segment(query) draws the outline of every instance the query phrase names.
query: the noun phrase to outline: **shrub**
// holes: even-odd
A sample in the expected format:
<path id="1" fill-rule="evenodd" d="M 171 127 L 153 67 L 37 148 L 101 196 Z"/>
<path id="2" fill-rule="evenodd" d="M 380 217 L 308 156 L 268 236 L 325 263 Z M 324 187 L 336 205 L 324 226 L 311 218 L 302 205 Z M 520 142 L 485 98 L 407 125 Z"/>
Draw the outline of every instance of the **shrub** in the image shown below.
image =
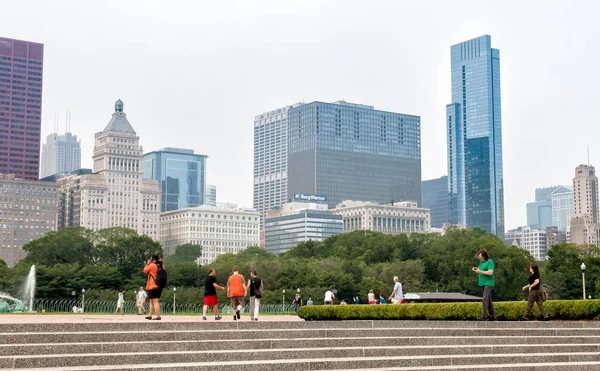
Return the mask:
<path id="1" fill-rule="evenodd" d="M 329 306 L 317 305 L 300 307 L 299 316 L 306 320 L 436 320 L 475 320 L 481 316 L 482 304 L 474 301 L 474 303 L 428 303 L 397 305 L 341 305 Z M 596 319 L 600 318 L 600 300 L 551 300 L 544 303 L 550 319 L 571 320 Z M 499 302 L 493 303 L 498 320 L 519 320 L 526 309 L 527 302 Z M 532 312 L 531 318 L 542 318 L 541 313 L 536 303 Z"/>

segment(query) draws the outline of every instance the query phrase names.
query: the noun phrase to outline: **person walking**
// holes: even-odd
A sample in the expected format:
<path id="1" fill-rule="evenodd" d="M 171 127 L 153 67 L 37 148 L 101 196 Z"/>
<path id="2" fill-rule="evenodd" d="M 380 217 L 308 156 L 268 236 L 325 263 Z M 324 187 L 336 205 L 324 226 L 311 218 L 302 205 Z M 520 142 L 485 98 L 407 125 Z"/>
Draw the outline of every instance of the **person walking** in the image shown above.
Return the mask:
<path id="1" fill-rule="evenodd" d="M 138 315 L 141 315 L 146 313 L 144 306 L 147 296 L 146 292 L 144 291 L 143 287 L 140 287 L 139 290 L 136 295 L 136 304 L 138 311 Z"/>
<path id="2" fill-rule="evenodd" d="M 119 310 L 123 316 L 124 295 L 123 297 L 125 291 L 124 290 L 120 290 L 118 294 L 117 306 L 114 313 L 116 315 Z"/>
<path id="3" fill-rule="evenodd" d="M 401 304 L 403 297 L 402 285 L 399 281 L 398 277 L 394 276 L 393 278 L 394 284 L 393 290 L 388 300 L 390 300 L 392 304 Z"/>
<path id="4" fill-rule="evenodd" d="M 335 297 L 331 289 L 330 289 L 326 291 L 324 299 L 324 304 L 327 305 L 333 305 L 333 301 L 335 298 Z"/>
<path id="5" fill-rule="evenodd" d="M 244 307 L 245 303 L 245 297 L 247 294 L 244 277 L 238 272 L 238 267 L 234 266 L 232 269 L 233 274 L 229 277 L 227 285 L 227 294 L 230 299 L 232 308 L 234 314 L 233 316 L 234 320 L 240 319 L 240 310 Z"/>
<path id="6" fill-rule="evenodd" d="M 207 320 L 206 314 L 209 306 L 212 306 L 215 318 L 215 320 L 222 320 L 222 317 L 218 315 L 218 297 L 215 289 L 225 290 L 225 287 L 218 285 L 216 281 L 216 270 L 213 268 L 208 268 L 208 276 L 205 283 L 204 303 L 203 308 L 203 314 L 202 319 Z"/>
<path id="7" fill-rule="evenodd" d="M 250 297 L 250 317 L 251 321 L 258 321 L 258 317 L 260 304 L 260 299 L 262 298 L 262 294 L 264 290 L 264 285 L 262 280 L 257 276 L 257 272 L 254 270 L 250 272 L 250 277 L 245 291 L 249 291 Z"/>
<path id="8" fill-rule="evenodd" d="M 368 294 L 368 304 L 376 304 L 377 302 L 375 298 L 375 295 L 372 289 L 371 289 Z"/>
<path id="9" fill-rule="evenodd" d="M 149 315 L 145 317 L 145 319 L 152 320 L 161 320 L 160 311 L 159 300 L 162 294 L 163 289 L 157 285 L 156 278 L 158 274 L 159 266 L 164 270 L 164 263 L 155 255 L 150 258 L 144 267 L 143 272 L 148 275 L 146 289 L 149 301 L 150 301 L 149 311 Z M 157 317 L 152 317 L 154 313 Z"/>
<path id="10" fill-rule="evenodd" d="M 299 292 L 297 292 L 293 301 L 292 300 L 292 305 L 295 305 L 295 310 L 297 314 L 298 311 L 300 306 L 304 305 L 303 304 L 302 298 Z"/>
<path id="11" fill-rule="evenodd" d="M 313 301 L 311 297 L 309 297 L 307 302 L 307 306 L 309 306 L 313 305 Z"/>
<path id="12" fill-rule="evenodd" d="M 482 287 L 483 294 L 482 303 L 482 316 L 478 319 L 486 321 L 495 321 L 497 320 L 492 300 L 492 292 L 494 287 L 495 281 L 494 271 L 495 267 L 494 262 L 489 256 L 486 250 L 482 248 L 477 254 L 480 261 L 479 267 L 473 267 L 472 271 L 478 274 L 478 286 Z"/>
<path id="13" fill-rule="evenodd" d="M 529 290 L 528 301 L 527 307 L 525 312 L 522 316 L 522 320 L 528 320 L 532 309 L 535 302 L 539 308 L 542 313 L 544 322 L 548 320 L 548 315 L 546 310 L 543 304 L 542 297 L 539 268 L 537 264 L 530 264 L 530 271 L 531 275 L 528 279 L 529 285 L 523 286 L 522 291 Z"/>

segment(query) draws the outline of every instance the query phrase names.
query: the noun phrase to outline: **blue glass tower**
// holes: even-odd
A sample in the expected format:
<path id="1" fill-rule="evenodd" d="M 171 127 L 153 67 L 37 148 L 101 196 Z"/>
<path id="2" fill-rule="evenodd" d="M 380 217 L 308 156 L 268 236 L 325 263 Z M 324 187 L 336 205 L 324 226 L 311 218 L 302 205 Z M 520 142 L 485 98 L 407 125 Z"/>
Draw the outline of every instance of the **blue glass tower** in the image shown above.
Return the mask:
<path id="1" fill-rule="evenodd" d="M 207 156 L 196 154 L 192 150 L 173 148 L 166 148 L 161 150 L 148 153 L 143 155 L 143 177 L 146 179 L 154 179 L 159 181 L 160 187 L 162 192 L 161 199 L 161 212 L 164 212 L 203 205 L 204 201 L 205 187 L 205 161 Z"/>
<path id="2" fill-rule="evenodd" d="M 468 228 L 478 227 L 502 237 L 504 233 L 504 209 L 503 186 L 502 150 L 499 50 L 491 48 L 491 37 L 486 35 L 451 46 L 452 103 L 446 106 L 447 131 L 449 211 L 451 223 L 464 225 Z"/>

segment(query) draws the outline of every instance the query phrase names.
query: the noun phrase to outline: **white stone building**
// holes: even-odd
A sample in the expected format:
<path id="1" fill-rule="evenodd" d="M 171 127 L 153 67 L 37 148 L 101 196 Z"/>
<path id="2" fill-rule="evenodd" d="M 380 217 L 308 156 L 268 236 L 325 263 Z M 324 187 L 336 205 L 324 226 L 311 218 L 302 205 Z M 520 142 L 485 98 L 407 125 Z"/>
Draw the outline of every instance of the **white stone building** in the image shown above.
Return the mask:
<path id="1" fill-rule="evenodd" d="M 529 252 L 537 260 L 547 259 L 547 242 L 546 240 L 547 230 L 537 230 L 528 226 L 524 226 L 506 232 L 504 239 L 506 244 L 516 246 Z"/>
<path id="2" fill-rule="evenodd" d="M 337 205 L 336 208 L 329 211 L 333 214 L 342 215 L 344 219 L 344 232 L 348 232 L 358 230 L 369 230 L 391 234 L 408 233 L 427 233 L 431 232 L 431 217 L 429 209 L 421 208 L 417 208 L 417 201 L 405 201 L 392 204 L 380 204 L 373 202 L 347 200 Z"/>
<path id="3" fill-rule="evenodd" d="M 81 168 L 81 151 L 80 142 L 76 135 L 72 135 L 69 131 L 62 135 L 54 133 L 47 136 L 46 143 L 42 145 L 41 157 L 40 178 L 44 178 L 53 175 L 63 173 L 67 173 Z"/>
<path id="4" fill-rule="evenodd" d="M 139 143 L 139 139 L 123 112 L 123 104 L 119 99 L 115 105 L 115 110 L 110 121 L 103 131 L 95 134 L 95 138 L 93 174 L 74 175 L 59 179 L 59 202 L 58 227 L 80 226 L 95 230 L 113 227 L 123 227 L 132 229 L 141 235 L 147 235 L 158 241 L 158 234 L 160 210 L 159 203 L 161 192 L 157 180 L 143 179 L 142 172 L 142 162 L 143 150 Z"/>
<path id="5" fill-rule="evenodd" d="M 202 255 L 199 260 L 200 265 L 211 264 L 219 255 L 227 253 L 236 253 L 252 246 L 259 246 L 260 214 L 253 209 L 234 208 L 222 208 L 205 205 L 183 209 L 160 213 L 160 240 L 166 256 L 174 253 L 177 246 L 189 243 L 202 246 Z"/>

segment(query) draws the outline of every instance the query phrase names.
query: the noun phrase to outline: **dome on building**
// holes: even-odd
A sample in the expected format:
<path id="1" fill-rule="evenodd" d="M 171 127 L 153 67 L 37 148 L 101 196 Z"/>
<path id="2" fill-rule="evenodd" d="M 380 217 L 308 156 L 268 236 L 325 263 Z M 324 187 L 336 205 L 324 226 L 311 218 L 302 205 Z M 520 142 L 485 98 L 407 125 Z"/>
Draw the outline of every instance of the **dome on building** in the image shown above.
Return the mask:
<path id="1" fill-rule="evenodd" d="M 102 132 L 119 132 L 133 134 L 135 135 L 136 133 L 127 119 L 126 115 L 123 111 L 124 103 L 120 99 L 115 102 L 115 113 L 113 113 L 112 117 L 108 124 Z"/>

